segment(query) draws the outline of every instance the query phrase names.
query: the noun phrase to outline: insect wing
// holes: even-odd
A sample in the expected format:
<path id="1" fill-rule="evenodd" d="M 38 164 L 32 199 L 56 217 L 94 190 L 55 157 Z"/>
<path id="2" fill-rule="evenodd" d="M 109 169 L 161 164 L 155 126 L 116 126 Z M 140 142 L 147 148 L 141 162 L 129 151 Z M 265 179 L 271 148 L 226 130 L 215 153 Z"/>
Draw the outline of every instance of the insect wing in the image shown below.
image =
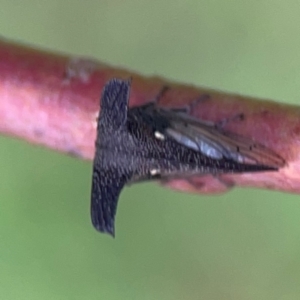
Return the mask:
<path id="1" fill-rule="evenodd" d="M 264 165 L 276 168 L 284 166 L 285 162 L 281 157 L 261 144 L 256 143 L 250 139 L 225 131 L 217 127 L 212 123 L 207 122 L 194 118 L 186 113 L 175 111 L 171 109 L 159 108 L 155 108 L 155 112 L 168 119 L 169 125 L 165 133 L 180 143 L 188 147 L 200 152 L 212 158 L 219 159 L 225 158 L 234 160 L 240 163 L 255 164 Z"/>

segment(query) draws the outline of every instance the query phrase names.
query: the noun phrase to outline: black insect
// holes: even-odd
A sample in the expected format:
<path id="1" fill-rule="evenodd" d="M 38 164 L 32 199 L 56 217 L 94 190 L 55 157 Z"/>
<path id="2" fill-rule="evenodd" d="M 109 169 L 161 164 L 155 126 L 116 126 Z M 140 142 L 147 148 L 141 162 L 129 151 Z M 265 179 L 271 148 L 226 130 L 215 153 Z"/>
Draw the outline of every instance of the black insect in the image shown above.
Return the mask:
<path id="1" fill-rule="evenodd" d="M 91 199 L 91 216 L 94 227 L 98 230 L 114 236 L 114 222 L 119 195 L 125 184 L 141 181 L 157 179 L 185 178 L 189 176 L 206 174 L 236 173 L 266 171 L 275 171 L 284 165 L 283 159 L 263 146 L 243 137 L 227 132 L 213 125 L 192 117 L 183 109 L 172 109 L 160 108 L 154 103 L 128 109 L 128 104 L 130 89 L 130 81 L 113 79 L 106 84 L 102 93 L 100 115 L 98 121 L 96 147 L 96 152 L 94 160 Z"/>

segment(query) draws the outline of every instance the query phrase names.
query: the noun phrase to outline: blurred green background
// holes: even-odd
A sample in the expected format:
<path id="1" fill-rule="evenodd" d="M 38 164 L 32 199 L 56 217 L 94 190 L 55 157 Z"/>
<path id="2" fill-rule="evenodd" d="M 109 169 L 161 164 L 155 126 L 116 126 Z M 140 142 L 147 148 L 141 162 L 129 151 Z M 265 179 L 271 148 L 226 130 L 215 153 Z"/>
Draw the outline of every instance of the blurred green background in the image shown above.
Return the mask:
<path id="1" fill-rule="evenodd" d="M 125 189 L 121 196 L 118 213 L 116 239 L 97 233 L 92 227 L 89 215 L 91 176 L 91 164 L 20 141 L 5 137 L 0 137 L 0 299 L 90 299 L 240 299 L 300 299 L 300 196 L 252 189 L 236 189 L 222 196 L 187 195 L 164 189 L 153 183 L 137 185 Z M 155 74 L 179 81 L 265 98 L 299 104 L 300 61 L 300 2 L 294 0 L 226 1 L 222 0 L 148 1 L 78 1 L 24 1 L 0 0 L 0 32 L 2 36 L 43 48 L 94 57 L 108 63 L 129 68 L 145 74 Z"/>

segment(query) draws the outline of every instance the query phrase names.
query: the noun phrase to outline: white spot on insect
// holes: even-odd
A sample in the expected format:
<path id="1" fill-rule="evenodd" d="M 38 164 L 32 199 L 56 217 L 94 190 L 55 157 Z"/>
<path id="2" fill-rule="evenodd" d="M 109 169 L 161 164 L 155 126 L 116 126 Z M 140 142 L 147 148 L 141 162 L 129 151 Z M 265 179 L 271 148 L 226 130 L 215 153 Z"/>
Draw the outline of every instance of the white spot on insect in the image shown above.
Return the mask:
<path id="1" fill-rule="evenodd" d="M 150 174 L 153 176 L 160 174 L 160 170 L 158 169 L 152 169 L 151 171 L 150 169 Z"/>
<path id="2" fill-rule="evenodd" d="M 154 134 L 156 138 L 160 140 L 164 140 L 165 138 L 165 136 L 161 133 L 157 131 L 156 130 Z"/>

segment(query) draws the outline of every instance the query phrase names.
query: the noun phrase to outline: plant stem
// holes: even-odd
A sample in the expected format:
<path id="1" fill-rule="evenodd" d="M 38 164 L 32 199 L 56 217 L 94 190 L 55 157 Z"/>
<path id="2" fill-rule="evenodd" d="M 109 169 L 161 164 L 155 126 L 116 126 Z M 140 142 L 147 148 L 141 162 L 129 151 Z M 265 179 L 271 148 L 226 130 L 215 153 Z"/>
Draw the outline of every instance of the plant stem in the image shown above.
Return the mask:
<path id="1" fill-rule="evenodd" d="M 300 107 L 241 96 L 180 84 L 173 83 L 157 77 L 146 77 L 127 70 L 112 67 L 94 60 L 51 53 L 34 49 L 9 42 L 5 40 L 0 40 L 0 133 L 13 136 L 85 159 L 93 159 L 96 134 L 96 120 L 99 109 L 99 101 L 102 89 L 105 83 L 113 77 L 126 79 L 132 77 L 132 86 L 130 100 L 130 106 L 140 105 L 149 102 L 157 96 L 166 84 L 169 88 L 160 101 L 161 105 L 176 107 L 187 105 L 196 99 L 205 99 L 194 108 L 194 115 L 202 119 L 217 122 L 226 119 L 233 119 L 225 125 L 226 129 L 252 139 L 264 145 L 280 155 L 286 160 L 287 166 L 277 172 L 268 172 L 256 174 L 228 175 L 222 175 L 221 180 L 210 176 L 195 178 L 193 185 L 184 180 L 173 180 L 163 183 L 170 187 L 190 192 L 211 193 L 223 192 L 233 185 L 248 186 L 273 189 L 296 193 L 300 193 Z M 243 119 L 234 120 L 234 116 L 243 114 Z"/>

